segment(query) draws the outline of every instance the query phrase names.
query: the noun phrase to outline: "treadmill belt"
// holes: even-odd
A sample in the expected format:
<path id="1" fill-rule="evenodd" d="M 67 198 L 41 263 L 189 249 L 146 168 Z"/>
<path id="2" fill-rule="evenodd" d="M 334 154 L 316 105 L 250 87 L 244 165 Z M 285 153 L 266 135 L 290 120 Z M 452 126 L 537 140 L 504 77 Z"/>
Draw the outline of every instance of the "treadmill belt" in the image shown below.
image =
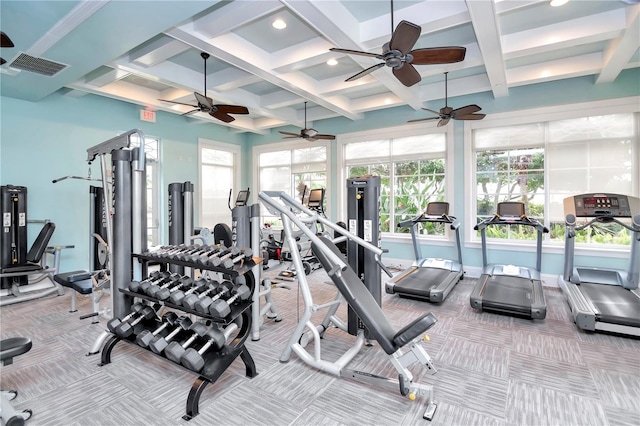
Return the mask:
<path id="1" fill-rule="evenodd" d="M 482 307 L 507 312 L 515 312 L 530 315 L 531 311 L 533 287 L 533 281 L 525 278 L 512 276 L 495 275 L 488 278 L 484 292 L 482 296 Z"/>
<path id="2" fill-rule="evenodd" d="M 584 295 L 588 297 L 599 312 L 597 319 L 600 321 L 609 323 L 636 327 L 640 327 L 640 298 L 628 290 L 620 286 L 589 283 L 581 283 L 578 287 Z"/>
<path id="3" fill-rule="evenodd" d="M 419 268 L 402 279 L 395 285 L 395 289 L 399 292 L 405 293 L 410 295 L 423 296 L 428 296 L 431 289 L 443 282 L 450 274 L 455 272 L 443 269 L 425 268 Z"/>

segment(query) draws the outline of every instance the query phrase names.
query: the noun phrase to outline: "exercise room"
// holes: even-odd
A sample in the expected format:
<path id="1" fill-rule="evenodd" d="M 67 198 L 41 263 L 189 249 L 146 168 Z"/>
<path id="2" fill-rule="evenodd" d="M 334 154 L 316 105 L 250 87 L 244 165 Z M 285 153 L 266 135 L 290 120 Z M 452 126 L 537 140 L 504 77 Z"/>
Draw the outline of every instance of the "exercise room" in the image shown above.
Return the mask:
<path id="1" fill-rule="evenodd" d="M 0 422 L 3 426 L 70 425 L 266 425 L 634 426 L 640 424 L 640 8 L 639 0 L 369 0 L 27 1 L 0 1 L 0 318 Z"/>

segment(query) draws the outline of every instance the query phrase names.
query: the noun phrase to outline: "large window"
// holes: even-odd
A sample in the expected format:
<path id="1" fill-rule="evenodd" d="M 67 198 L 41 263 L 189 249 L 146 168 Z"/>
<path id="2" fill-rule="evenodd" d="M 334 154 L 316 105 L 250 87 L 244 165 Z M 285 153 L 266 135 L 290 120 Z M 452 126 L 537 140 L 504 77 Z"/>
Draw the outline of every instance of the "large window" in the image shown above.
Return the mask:
<path id="1" fill-rule="evenodd" d="M 427 204 L 433 201 L 449 201 L 446 189 L 447 149 L 447 128 L 405 126 L 386 133 L 384 138 L 373 138 L 374 133 L 369 134 L 351 135 L 343 139 L 343 159 L 346 178 L 368 175 L 376 175 L 381 177 L 381 205 L 380 218 L 382 233 L 409 233 L 409 228 L 398 228 L 397 223 L 412 218 L 425 211 Z M 420 234 L 445 235 L 445 227 L 428 224 L 419 229 Z"/>
<path id="2" fill-rule="evenodd" d="M 304 189 L 327 188 L 328 182 L 327 178 L 328 160 L 328 144 L 317 142 L 311 144 L 303 142 L 297 142 L 293 145 L 289 144 L 274 144 L 267 146 L 255 148 L 254 157 L 258 165 L 258 186 L 260 191 L 283 191 L 297 200 L 302 200 Z M 280 217 L 271 216 L 264 208 L 262 214 L 264 223 L 270 223 L 275 226 L 281 226 Z"/>
<path id="3" fill-rule="evenodd" d="M 640 153 L 637 131 L 637 113 L 630 112 L 541 121 L 532 123 L 480 128 L 472 131 L 472 156 L 474 163 L 474 190 L 476 221 L 480 221 L 495 214 L 497 203 L 504 201 L 520 201 L 524 203 L 527 214 L 543 222 L 550 228 L 550 233 L 544 238 L 559 242 L 564 242 L 564 198 L 582 193 L 605 192 L 638 196 L 638 160 Z M 577 235 L 577 242 L 600 244 L 629 245 L 630 241 L 627 231 L 619 225 L 597 225 Z M 524 227 L 487 227 L 487 237 L 499 239 L 535 239 L 535 233 Z"/>
<path id="4" fill-rule="evenodd" d="M 159 216 L 160 212 L 160 186 L 159 179 L 160 181 L 159 139 L 145 135 L 145 147 L 146 163 L 145 167 L 146 175 L 147 231 L 147 242 L 148 246 L 160 245 L 160 237 L 159 226 L 160 220 Z M 133 134 L 130 139 L 130 146 L 139 148 L 140 142 L 137 134 Z"/>
<path id="5" fill-rule="evenodd" d="M 239 175 L 240 151 L 238 147 L 233 145 L 203 140 L 199 140 L 200 169 L 200 226 L 213 230 L 214 226 L 219 223 L 225 223 L 231 226 L 231 214 L 228 207 L 229 194 L 230 190 L 235 194 L 242 188 L 238 187 L 240 183 Z"/>

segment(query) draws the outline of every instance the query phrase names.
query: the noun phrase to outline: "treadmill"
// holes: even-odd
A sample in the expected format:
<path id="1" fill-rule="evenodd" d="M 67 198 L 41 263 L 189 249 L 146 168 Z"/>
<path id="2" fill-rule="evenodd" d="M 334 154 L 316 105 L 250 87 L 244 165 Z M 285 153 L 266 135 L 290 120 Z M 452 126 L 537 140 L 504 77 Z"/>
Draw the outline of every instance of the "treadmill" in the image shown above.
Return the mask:
<path id="1" fill-rule="evenodd" d="M 432 202 L 427 205 L 426 212 L 415 218 L 399 223 L 398 228 L 410 227 L 415 257 L 415 261 L 412 266 L 385 284 L 385 291 L 389 294 L 396 293 L 400 296 L 434 302 L 442 302 L 456 285 L 463 277 L 463 271 L 460 236 L 459 232 L 460 222 L 454 217 L 448 215 L 449 203 L 445 202 Z M 424 223 L 441 223 L 450 224 L 450 229 L 455 230 L 458 260 L 452 260 L 437 258 L 423 258 L 416 230 L 419 225 Z"/>
<path id="2" fill-rule="evenodd" d="M 599 193 L 578 195 L 564 199 L 564 208 L 566 229 L 565 238 L 565 258 L 563 275 L 558 281 L 570 307 L 573 320 L 579 328 L 589 331 L 603 331 L 636 336 L 640 336 L 640 293 L 639 289 L 640 267 L 640 198 L 617 194 Z M 632 235 L 628 270 L 606 269 L 602 268 L 574 266 L 575 237 L 577 231 L 590 227 L 595 223 L 616 223 L 631 231 Z M 585 223 L 578 226 L 577 218 L 592 218 Z M 631 226 L 621 221 L 622 218 L 632 218 Z"/>
<path id="3" fill-rule="evenodd" d="M 524 204 L 520 202 L 503 202 L 498 204 L 496 215 L 476 225 L 473 229 L 481 231 L 483 266 L 482 273 L 471 294 L 470 299 L 471 306 L 476 309 L 505 314 L 532 319 L 544 319 L 546 315 L 546 304 L 540 276 L 541 266 L 543 233 L 549 233 L 548 229 L 538 221 L 526 216 Z M 487 264 L 486 227 L 495 225 L 521 225 L 533 227 L 537 231 L 536 269 L 523 266 L 491 264 Z"/>

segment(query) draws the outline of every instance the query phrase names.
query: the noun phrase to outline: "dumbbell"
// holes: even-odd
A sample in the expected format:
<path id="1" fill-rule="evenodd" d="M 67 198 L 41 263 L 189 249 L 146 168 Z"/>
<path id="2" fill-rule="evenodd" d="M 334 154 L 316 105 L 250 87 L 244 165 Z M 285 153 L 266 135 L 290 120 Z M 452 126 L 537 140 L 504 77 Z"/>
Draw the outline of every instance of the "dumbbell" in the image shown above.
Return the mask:
<path id="1" fill-rule="evenodd" d="M 156 293 L 155 297 L 159 300 L 163 301 L 169 299 L 171 295 L 176 291 L 189 287 L 193 284 L 193 279 L 184 275 L 174 286 L 161 289 Z"/>
<path id="2" fill-rule="evenodd" d="M 157 292 L 163 289 L 170 287 L 175 283 L 179 281 L 182 275 L 175 273 L 171 273 L 166 279 L 152 284 L 145 288 L 144 291 L 146 294 L 152 297 L 156 297 Z"/>
<path id="3" fill-rule="evenodd" d="M 176 260 L 182 260 L 182 256 L 187 255 L 189 255 L 197 251 L 200 247 L 201 246 L 187 246 L 184 250 L 174 253 L 165 257 L 169 258 L 167 259 Z"/>
<path id="4" fill-rule="evenodd" d="M 192 323 L 191 319 L 185 316 L 183 316 L 178 319 L 176 323 L 176 327 L 165 337 L 158 335 L 154 336 L 148 346 L 154 353 L 159 354 L 165 349 L 180 332 L 188 330 L 191 327 Z"/>
<path id="5" fill-rule="evenodd" d="M 198 263 L 201 258 L 206 259 L 207 259 L 212 255 L 220 251 L 220 247 L 215 245 L 211 246 L 208 246 L 208 249 L 200 253 L 192 254 L 191 257 L 187 260 L 196 263 Z"/>
<path id="6" fill-rule="evenodd" d="M 141 321 L 146 320 L 150 320 L 156 318 L 156 313 L 153 308 L 149 306 L 145 306 L 139 313 L 138 317 L 132 321 L 130 320 L 122 322 L 115 330 L 117 335 L 124 338 L 128 337 L 134 333 L 135 328 Z"/>
<path id="7" fill-rule="evenodd" d="M 196 301 L 195 306 L 195 310 L 200 313 L 204 314 L 208 314 L 210 305 L 215 301 L 228 294 L 230 294 L 234 287 L 233 283 L 229 281 L 224 281 L 218 285 L 217 291 L 218 291 L 215 295 L 211 297 L 207 295 L 203 297 Z"/>
<path id="8" fill-rule="evenodd" d="M 199 294 L 193 293 L 185 296 L 182 302 L 183 307 L 187 308 L 191 310 L 195 309 L 196 303 L 203 298 L 207 297 L 210 293 L 217 290 L 220 283 L 214 280 L 209 282 L 209 287 L 198 293 Z"/>
<path id="9" fill-rule="evenodd" d="M 179 245 L 167 246 L 167 249 L 162 251 L 157 251 L 153 253 L 154 256 L 163 258 L 186 249 L 186 248 L 190 246 L 183 245 L 185 244 L 181 244 Z"/>
<path id="10" fill-rule="evenodd" d="M 141 303 L 136 303 L 132 305 L 130 313 L 123 318 L 122 320 L 118 318 L 114 318 L 108 321 L 107 326 L 112 333 L 116 333 L 116 329 L 122 322 L 126 322 L 132 318 L 144 309 L 145 305 Z"/>
<path id="11" fill-rule="evenodd" d="M 169 300 L 170 303 L 176 305 L 181 305 L 185 297 L 197 291 L 204 291 L 208 282 L 205 278 L 200 278 L 193 283 L 192 287 L 185 291 L 179 290 L 175 291 L 174 293 L 170 295 Z"/>
<path id="12" fill-rule="evenodd" d="M 172 273 L 166 272 L 162 272 L 163 276 L 152 280 L 145 279 L 137 284 L 134 280 L 130 285 L 130 289 L 132 292 L 131 288 L 135 288 L 137 293 L 142 294 L 146 293 L 146 292 L 151 285 L 161 285 L 167 282 L 171 282 Z"/>
<path id="13" fill-rule="evenodd" d="M 197 351 L 193 348 L 188 348 L 182 356 L 180 361 L 182 365 L 193 371 L 198 372 L 204 367 L 204 360 L 202 355 L 211 348 L 212 349 L 217 351 L 224 347 L 228 336 L 227 330 L 231 329 L 233 330 L 237 329 L 237 325 L 231 324 L 224 333 L 216 328 L 210 328 L 203 337 L 206 340 L 203 346 Z"/>
<path id="14" fill-rule="evenodd" d="M 208 263 L 209 266 L 217 267 L 232 256 L 235 256 L 241 253 L 240 249 L 234 246 L 232 246 L 225 254 L 220 256 L 211 258 Z"/>
<path id="15" fill-rule="evenodd" d="M 167 272 L 154 271 L 145 279 L 141 281 L 131 281 L 129 285 L 129 291 L 137 293 L 140 291 L 140 286 L 144 283 L 159 281 L 170 274 Z"/>
<path id="16" fill-rule="evenodd" d="M 210 246 L 206 245 L 202 245 L 204 246 L 197 246 L 197 249 L 190 252 L 189 253 L 185 252 L 178 254 L 175 258 L 179 260 L 185 261 L 189 261 L 194 255 L 199 255 L 210 250 Z"/>
<path id="17" fill-rule="evenodd" d="M 154 337 L 162 332 L 168 327 L 175 324 L 179 317 L 175 312 L 170 311 L 163 315 L 161 321 L 163 323 L 152 332 L 149 330 L 144 330 L 136 336 L 136 342 L 139 346 L 147 348 Z"/>
<path id="18" fill-rule="evenodd" d="M 224 255 L 230 252 L 231 248 L 228 248 L 224 246 L 221 246 L 211 254 L 204 256 L 200 256 L 196 261 L 197 264 L 205 266 L 210 266 L 213 259 Z"/>
<path id="19" fill-rule="evenodd" d="M 251 297 L 251 292 L 250 288 L 246 285 L 242 284 L 237 287 L 233 296 L 226 300 L 219 299 L 212 303 L 209 309 L 209 313 L 213 316 L 219 318 L 224 318 L 231 313 L 230 305 L 234 303 L 237 300 L 246 300 Z"/>
<path id="20" fill-rule="evenodd" d="M 253 257 L 253 253 L 251 248 L 244 248 L 238 255 L 232 258 L 228 258 L 223 261 L 223 267 L 226 269 L 231 269 L 237 263 L 243 260 L 248 260 Z"/>
<path id="21" fill-rule="evenodd" d="M 180 364 L 181 357 L 183 356 L 187 348 L 196 341 L 197 338 L 203 336 L 207 333 L 208 329 L 202 322 L 197 322 L 192 324 L 189 330 L 192 334 L 182 343 L 179 343 L 173 340 L 169 345 L 164 351 L 164 355 L 169 359 L 174 362 Z"/>

